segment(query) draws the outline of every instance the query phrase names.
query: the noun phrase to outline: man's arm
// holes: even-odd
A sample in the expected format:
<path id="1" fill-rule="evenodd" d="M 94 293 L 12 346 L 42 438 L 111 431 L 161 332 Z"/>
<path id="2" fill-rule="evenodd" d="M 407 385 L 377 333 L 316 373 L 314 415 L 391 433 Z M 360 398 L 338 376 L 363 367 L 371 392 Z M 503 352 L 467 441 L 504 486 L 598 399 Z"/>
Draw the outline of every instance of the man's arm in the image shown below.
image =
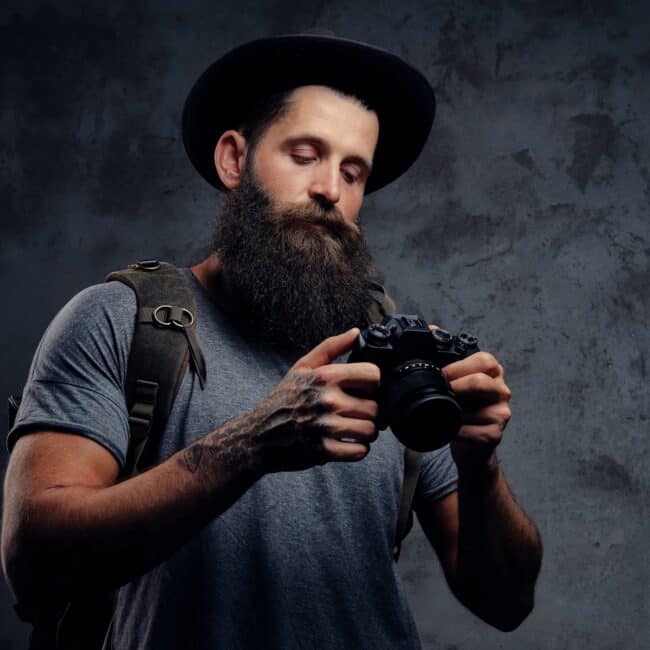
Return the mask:
<path id="1" fill-rule="evenodd" d="M 99 444 L 81 436 L 56 432 L 38 432 L 21 437 L 14 447 L 6 475 L 2 540 L 3 567 L 18 601 L 31 612 L 55 602 L 65 602 L 75 594 L 105 590 L 122 584 L 152 568 L 190 538 L 210 519 L 226 509 L 256 480 L 252 453 L 237 453 L 237 440 L 245 430 L 234 420 L 227 426 L 209 434 L 195 447 L 179 452 L 160 465 L 126 481 L 117 483 L 118 465 L 113 456 Z M 210 462 L 197 463 L 198 449 L 209 449 L 205 456 Z"/>
<path id="2" fill-rule="evenodd" d="M 51 431 L 26 434 L 15 443 L 6 476 L 2 536 L 2 565 L 18 601 L 29 610 L 126 583 L 160 563 L 238 499 L 259 477 L 268 472 L 296 470 L 330 461 L 353 461 L 363 459 L 377 434 L 374 422 L 378 408 L 374 401 L 351 396 L 342 389 L 347 387 L 370 392 L 379 385 L 379 370 L 371 364 L 329 364 L 335 358 L 349 349 L 358 335 L 358 329 L 326 340 L 297 362 L 271 394 L 255 409 L 231 420 L 157 466 L 118 484 L 118 463 L 100 444 L 81 436 Z M 341 437 L 357 442 L 342 442 Z"/>
<path id="3" fill-rule="evenodd" d="M 541 561 L 541 545 L 536 528 L 517 505 L 508 487 L 502 472 L 497 468 L 494 473 L 480 482 L 459 476 L 459 489 L 427 508 L 418 507 L 417 514 L 423 529 L 439 557 L 448 582 L 453 592 L 462 603 L 483 620 L 503 631 L 510 631 L 516 628 L 532 610 L 534 602 L 534 588 Z"/>
<path id="4" fill-rule="evenodd" d="M 431 505 L 416 504 L 416 512 L 426 534 L 438 554 L 451 589 L 461 602 L 482 619 L 503 631 L 514 630 L 533 609 L 535 583 L 540 569 L 542 552 L 540 537 L 533 523 L 517 504 L 507 484 L 494 450 L 499 443 L 510 416 L 509 406 L 510 392 L 503 379 L 503 369 L 492 355 L 482 352 L 445 367 L 444 372 L 464 406 L 464 424 L 451 448 L 459 473 L 458 491 Z"/>

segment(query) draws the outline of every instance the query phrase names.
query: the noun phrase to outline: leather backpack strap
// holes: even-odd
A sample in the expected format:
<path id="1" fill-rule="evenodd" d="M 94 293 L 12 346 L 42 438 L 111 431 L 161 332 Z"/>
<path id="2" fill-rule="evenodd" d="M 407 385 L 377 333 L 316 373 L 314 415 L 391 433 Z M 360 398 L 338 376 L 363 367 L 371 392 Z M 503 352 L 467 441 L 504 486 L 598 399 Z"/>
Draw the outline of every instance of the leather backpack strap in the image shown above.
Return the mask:
<path id="1" fill-rule="evenodd" d="M 422 454 L 405 446 L 404 455 L 404 478 L 401 501 L 396 530 L 396 535 L 393 550 L 394 560 L 398 561 L 401 551 L 401 543 L 411 529 L 413 524 L 413 501 L 417 485 L 422 458 Z"/>
<path id="2" fill-rule="evenodd" d="M 196 304 L 193 290 L 184 273 L 172 264 L 151 260 L 132 264 L 128 268 L 108 274 L 105 281 L 120 281 L 133 289 L 137 299 L 136 324 L 128 362 L 125 391 L 131 437 L 123 477 L 128 477 L 138 472 L 145 463 L 144 451 L 148 441 L 157 439 L 162 435 L 175 398 L 190 361 L 203 389 L 206 381 L 205 362 L 194 333 L 197 319 Z"/>

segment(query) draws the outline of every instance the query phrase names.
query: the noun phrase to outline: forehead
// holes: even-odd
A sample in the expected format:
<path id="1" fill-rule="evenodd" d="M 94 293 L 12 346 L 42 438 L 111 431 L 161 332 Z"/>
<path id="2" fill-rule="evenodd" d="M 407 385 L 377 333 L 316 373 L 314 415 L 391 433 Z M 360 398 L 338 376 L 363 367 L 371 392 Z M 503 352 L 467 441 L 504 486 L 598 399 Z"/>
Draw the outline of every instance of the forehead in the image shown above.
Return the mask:
<path id="1" fill-rule="evenodd" d="M 271 126 L 268 133 L 269 137 L 279 140 L 290 138 L 298 134 L 307 133 L 326 141 L 329 145 L 340 149 L 342 154 L 361 155 L 368 161 L 372 161 L 379 133 L 379 123 L 376 113 L 366 108 L 354 98 L 347 97 L 326 86 L 311 85 L 297 88 L 290 95 L 288 109 L 281 119 Z"/>

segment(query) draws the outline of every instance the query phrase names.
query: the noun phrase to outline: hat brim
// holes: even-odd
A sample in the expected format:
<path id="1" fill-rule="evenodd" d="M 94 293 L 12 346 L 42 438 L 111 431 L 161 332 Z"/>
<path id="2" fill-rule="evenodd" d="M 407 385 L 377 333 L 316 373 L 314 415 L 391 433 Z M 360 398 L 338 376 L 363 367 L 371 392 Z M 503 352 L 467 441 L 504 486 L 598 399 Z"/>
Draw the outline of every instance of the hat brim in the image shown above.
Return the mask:
<path id="1" fill-rule="evenodd" d="M 262 39 L 246 43 L 230 51 L 207 68 L 191 89 L 184 107 L 182 121 L 183 142 L 190 160 L 202 176 L 217 189 L 224 190 L 214 165 L 214 148 L 223 131 L 238 128 L 244 115 L 272 93 L 305 85 L 327 85 L 363 99 L 378 115 L 380 130 L 371 173 L 366 184 L 365 193 L 369 194 L 393 181 L 406 171 L 418 157 L 429 135 L 435 114 L 435 98 L 430 84 L 418 70 L 390 52 L 364 43 L 332 36 L 297 34 Z"/>

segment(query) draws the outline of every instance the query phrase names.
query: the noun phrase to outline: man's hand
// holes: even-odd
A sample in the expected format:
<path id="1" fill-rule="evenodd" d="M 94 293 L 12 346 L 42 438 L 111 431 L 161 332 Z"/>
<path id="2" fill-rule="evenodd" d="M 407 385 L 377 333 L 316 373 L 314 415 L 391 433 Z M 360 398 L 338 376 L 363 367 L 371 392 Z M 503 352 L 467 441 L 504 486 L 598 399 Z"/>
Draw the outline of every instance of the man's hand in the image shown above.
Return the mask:
<path id="1" fill-rule="evenodd" d="M 511 416 L 509 405 L 511 392 L 504 380 L 504 369 L 490 352 L 480 351 L 459 361 L 449 364 L 442 369 L 443 374 L 456 394 L 463 411 L 463 424 L 456 439 L 451 443 L 452 453 L 459 469 L 479 470 L 483 468 L 494 468 L 496 464 L 495 449 L 500 442 L 505 428 Z M 430 329 L 437 329 L 436 325 L 430 325 Z"/>
<path id="2" fill-rule="evenodd" d="M 380 378 L 379 367 L 370 363 L 332 364 L 336 358 L 350 350 L 359 333 L 359 329 L 355 328 L 342 334 L 328 338 L 296 362 L 281 382 L 252 413 L 258 424 L 255 437 L 259 447 L 262 472 L 272 472 L 303 469 L 330 461 L 356 461 L 366 457 L 371 442 L 377 438 L 376 420 L 378 408 L 375 401 L 351 395 L 345 390 L 352 390 L 357 394 L 369 394 L 379 386 Z"/>

